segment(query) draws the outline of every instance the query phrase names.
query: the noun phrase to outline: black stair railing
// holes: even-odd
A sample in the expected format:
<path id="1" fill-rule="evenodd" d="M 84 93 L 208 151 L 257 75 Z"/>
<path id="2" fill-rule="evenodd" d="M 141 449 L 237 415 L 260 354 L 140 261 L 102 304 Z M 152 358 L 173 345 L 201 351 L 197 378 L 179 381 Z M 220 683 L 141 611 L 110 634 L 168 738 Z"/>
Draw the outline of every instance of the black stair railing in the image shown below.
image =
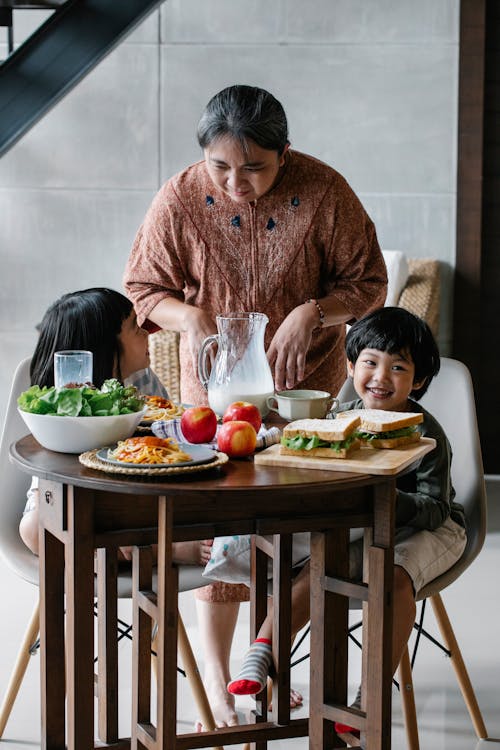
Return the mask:
<path id="1" fill-rule="evenodd" d="M 49 110 L 83 78 L 148 15 L 161 4 L 162 0 L 67 0 L 17 49 L 0 66 L 0 156 L 10 148 Z"/>
<path id="2" fill-rule="evenodd" d="M 64 4 L 65 0 L 39 0 L 36 2 L 32 0 L 0 0 L 0 27 L 5 27 L 7 34 L 7 46 L 8 54 L 12 53 L 14 49 L 14 17 L 13 10 L 53 10 Z"/>

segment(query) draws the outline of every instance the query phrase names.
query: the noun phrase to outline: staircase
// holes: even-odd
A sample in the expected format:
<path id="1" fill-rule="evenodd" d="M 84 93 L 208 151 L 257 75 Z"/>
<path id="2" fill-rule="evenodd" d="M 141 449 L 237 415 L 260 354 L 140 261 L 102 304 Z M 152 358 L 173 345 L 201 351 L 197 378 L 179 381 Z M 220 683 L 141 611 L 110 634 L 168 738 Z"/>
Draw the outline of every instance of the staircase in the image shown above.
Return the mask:
<path id="1" fill-rule="evenodd" d="M 9 50 L 13 49 L 12 19 L 14 10 L 23 8 L 54 10 L 51 16 L 21 45 L 0 65 L 0 156 L 12 146 L 49 110 L 160 4 L 163 0 L 73 0 L 46 2 L 29 2 L 21 0 L 0 0 L 0 24 L 7 28 Z"/>
<path id="2" fill-rule="evenodd" d="M 5 26 L 7 33 L 8 55 L 12 54 L 14 47 L 14 16 L 13 11 L 22 9 L 27 10 L 53 10 L 64 4 L 65 0 L 60 0 L 33 2 L 29 0 L 0 0 L 0 28 Z"/>

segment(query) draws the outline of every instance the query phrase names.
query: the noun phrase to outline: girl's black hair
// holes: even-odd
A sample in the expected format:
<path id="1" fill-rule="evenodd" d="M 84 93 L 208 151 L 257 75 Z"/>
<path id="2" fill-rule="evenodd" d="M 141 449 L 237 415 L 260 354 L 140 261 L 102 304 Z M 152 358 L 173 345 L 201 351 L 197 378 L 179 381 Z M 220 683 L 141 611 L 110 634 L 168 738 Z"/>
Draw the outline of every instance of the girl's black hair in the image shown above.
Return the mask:
<path id="1" fill-rule="evenodd" d="M 346 352 L 349 362 L 355 364 L 362 350 L 368 348 L 386 352 L 390 354 L 409 353 L 415 366 L 415 381 L 425 380 L 422 387 L 411 392 L 411 397 L 418 400 L 424 395 L 433 377 L 440 371 L 440 357 L 438 348 L 431 330 L 426 322 L 403 308 L 397 307 L 385 307 L 376 310 L 355 323 L 350 329 L 346 337 Z"/>
<path id="2" fill-rule="evenodd" d="M 53 363 L 54 353 L 60 350 L 88 350 L 93 352 L 93 383 L 100 388 L 105 380 L 114 376 L 115 364 L 119 369 L 120 353 L 120 343 L 118 338 L 124 321 L 128 318 L 133 308 L 132 303 L 122 294 L 109 288 L 92 288 L 66 294 L 53 303 L 46 312 L 38 328 L 39 337 L 31 363 L 30 370 L 31 383 L 46 386 L 54 385 Z"/>
<path id="3" fill-rule="evenodd" d="M 264 89 L 243 85 L 233 85 L 222 90 L 209 101 L 198 124 L 197 134 L 199 145 L 204 149 L 225 135 L 237 140 L 246 152 L 248 141 L 252 141 L 262 148 L 277 151 L 280 156 L 289 142 L 287 119 L 282 105 L 275 97 Z"/>

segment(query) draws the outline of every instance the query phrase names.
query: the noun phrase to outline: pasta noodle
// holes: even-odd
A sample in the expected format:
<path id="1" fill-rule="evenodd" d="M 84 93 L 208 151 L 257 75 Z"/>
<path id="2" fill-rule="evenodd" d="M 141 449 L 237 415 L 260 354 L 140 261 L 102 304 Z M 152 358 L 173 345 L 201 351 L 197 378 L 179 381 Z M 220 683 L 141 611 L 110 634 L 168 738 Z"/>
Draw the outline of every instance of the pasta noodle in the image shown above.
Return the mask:
<path id="1" fill-rule="evenodd" d="M 177 404 L 168 399 L 158 396 L 146 396 L 145 398 L 148 409 L 142 420 L 144 422 L 151 422 L 162 419 L 167 420 L 176 418 L 181 416 L 185 409 L 181 404 Z"/>
<path id="2" fill-rule="evenodd" d="M 178 443 L 172 438 L 162 438 L 147 436 L 143 437 L 135 437 L 129 438 L 123 441 L 119 441 L 116 448 L 108 452 L 108 457 L 121 462 L 137 464 L 166 464 L 186 462 L 191 460 L 191 456 L 180 449 Z"/>

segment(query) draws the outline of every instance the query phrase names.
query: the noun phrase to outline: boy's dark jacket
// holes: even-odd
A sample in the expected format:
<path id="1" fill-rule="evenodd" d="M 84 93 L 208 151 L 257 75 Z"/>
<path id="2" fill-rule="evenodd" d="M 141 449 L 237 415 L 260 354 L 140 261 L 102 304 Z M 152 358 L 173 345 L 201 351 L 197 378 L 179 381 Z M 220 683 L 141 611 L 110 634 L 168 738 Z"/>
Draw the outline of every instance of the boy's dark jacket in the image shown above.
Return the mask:
<path id="1" fill-rule="evenodd" d="M 451 446 L 443 430 L 435 418 L 417 402 L 410 400 L 410 412 L 421 412 L 424 416 L 424 422 L 417 426 L 423 436 L 434 438 L 436 442 L 436 448 L 424 456 L 416 468 L 397 478 L 396 527 L 400 529 L 406 527 L 415 531 L 425 529 L 432 531 L 439 527 L 449 516 L 462 526 L 466 527 L 464 511 L 462 506 L 454 501 L 455 491 L 452 485 L 450 471 L 452 456 Z M 339 411 L 364 408 L 360 398 L 340 405 Z"/>

